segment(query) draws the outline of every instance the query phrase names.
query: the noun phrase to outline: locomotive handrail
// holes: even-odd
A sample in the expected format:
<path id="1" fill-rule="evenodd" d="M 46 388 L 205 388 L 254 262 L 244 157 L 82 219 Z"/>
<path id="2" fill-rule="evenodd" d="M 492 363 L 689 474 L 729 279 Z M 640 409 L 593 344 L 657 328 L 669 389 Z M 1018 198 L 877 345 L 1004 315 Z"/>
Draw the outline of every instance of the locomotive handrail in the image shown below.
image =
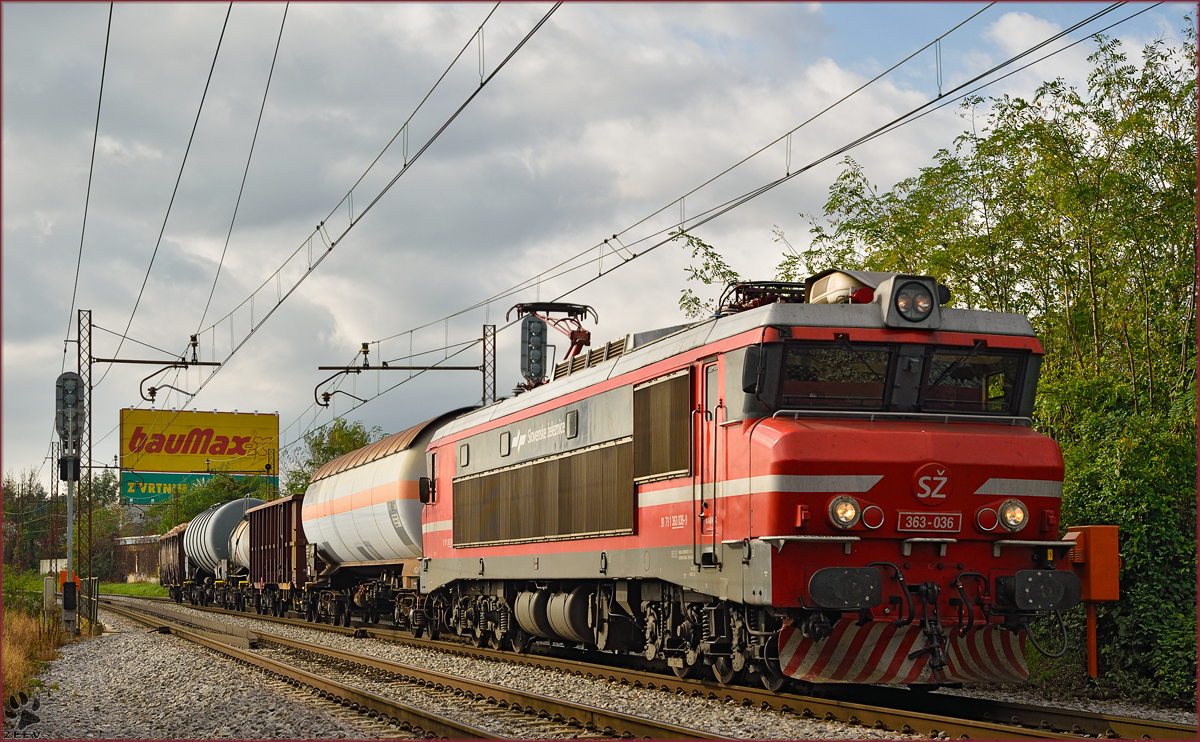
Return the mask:
<path id="1" fill-rule="evenodd" d="M 799 417 L 804 416 L 862 418 L 873 422 L 877 418 L 902 419 L 941 420 L 946 423 L 954 420 L 1005 424 L 1011 427 L 1021 425 L 1032 428 L 1032 418 L 1021 416 L 999 416 L 941 413 L 908 412 L 864 411 L 806 409 L 802 410 L 782 409 L 773 413 L 772 418 L 783 416 Z"/>
<path id="2" fill-rule="evenodd" d="M 855 542 L 861 541 L 861 537 L 855 536 L 798 535 L 761 536 L 754 539 L 770 544 L 776 548 L 777 552 L 781 552 L 784 545 L 788 542 L 812 542 L 841 543 L 845 544 L 845 553 L 850 553 L 850 545 Z"/>
<path id="3" fill-rule="evenodd" d="M 1075 545 L 1075 541 L 1049 540 L 998 540 L 993 543 L 993 557 L 998 559 L 1002 546 L 1022 546 L 1052 548 L 1057 548 L 1059 547 L 1068 548 Z"/>

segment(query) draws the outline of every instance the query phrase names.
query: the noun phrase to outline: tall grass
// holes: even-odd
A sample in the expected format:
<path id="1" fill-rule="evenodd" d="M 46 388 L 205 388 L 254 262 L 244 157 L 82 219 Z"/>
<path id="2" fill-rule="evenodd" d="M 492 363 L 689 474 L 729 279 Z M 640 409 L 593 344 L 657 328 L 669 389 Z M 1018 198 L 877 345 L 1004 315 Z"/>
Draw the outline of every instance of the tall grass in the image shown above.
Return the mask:
<path id="1" fill-rule="evenodd" d="M 6 696 L 22 690 L 28 693 L 41 688 L 41 682 L 36 677 L 46 662 L 53 659 L 57 648 L 67 643 L 68 639 L 58 618 L 51 614 L 50 620 L 46 620 L 37 606 L 32 613 L 25 602 L 19 600 L 11 602 L 5 600 L 3 612 L 2 659 L 3 690 Z"/>

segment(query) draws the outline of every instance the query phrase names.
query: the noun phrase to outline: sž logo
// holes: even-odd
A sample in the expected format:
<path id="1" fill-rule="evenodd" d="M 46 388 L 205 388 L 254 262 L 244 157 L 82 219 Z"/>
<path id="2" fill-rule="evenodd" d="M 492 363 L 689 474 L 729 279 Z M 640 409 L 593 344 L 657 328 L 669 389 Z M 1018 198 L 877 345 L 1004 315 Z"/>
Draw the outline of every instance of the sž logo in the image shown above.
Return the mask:
<path id="1" fill-rule="evenodd" d="M 242 436 L 215 435 L 214 428 L 193 428 L 186 434 L 177 434 L 145 433 L 139 425 L 130 437 L 129 448 L 131 453 L 195 455 L 252 455 L 255 451 L 252 435 Z"/>
<path id="2" fill-rule="evenodd" d="M 917 469 L 912 478 L 912 491 L 918 502 L 928 506 L 936 506 L 945 501 L 952 493 L 952 483 L 948 466 L 938 463 L 929 463 Z"/>

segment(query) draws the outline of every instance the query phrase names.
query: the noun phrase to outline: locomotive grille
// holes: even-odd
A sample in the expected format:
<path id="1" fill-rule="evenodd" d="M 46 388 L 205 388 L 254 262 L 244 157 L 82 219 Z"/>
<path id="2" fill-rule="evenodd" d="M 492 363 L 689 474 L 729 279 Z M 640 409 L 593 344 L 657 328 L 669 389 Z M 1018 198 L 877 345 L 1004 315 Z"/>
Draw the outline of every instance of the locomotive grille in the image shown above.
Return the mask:
<path id="1" fill-rule="evenodd" d="M 632 448 L 629 441 L 475 477 L 455 481 L 453 485 L 454 546 L 632 533 L 634 518 L 634 490 L 631 478 Z"/>
<path id="2" fill-rule="evenodd" d="M 634 478 L 639 481 L 655 478 L 686 475 L 689 470 L 690 454 L 689 427 L 691 378 L 688 372 L 679 373 L 634 389 L 633 403 L 634 415 Z"/>

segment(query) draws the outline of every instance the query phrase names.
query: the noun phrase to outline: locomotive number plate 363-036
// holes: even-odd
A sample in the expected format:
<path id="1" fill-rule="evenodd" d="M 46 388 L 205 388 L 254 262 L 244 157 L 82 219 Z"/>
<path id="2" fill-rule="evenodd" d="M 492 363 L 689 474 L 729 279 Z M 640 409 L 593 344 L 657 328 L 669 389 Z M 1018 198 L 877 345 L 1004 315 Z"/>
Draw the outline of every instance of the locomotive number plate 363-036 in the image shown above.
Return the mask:
<path id="1" fill-rule="evenodd" d="M 899 513 L 898 531 L 912 531 L 957 532 L 961 530 L 962 513 L 903 512 Z"/>

